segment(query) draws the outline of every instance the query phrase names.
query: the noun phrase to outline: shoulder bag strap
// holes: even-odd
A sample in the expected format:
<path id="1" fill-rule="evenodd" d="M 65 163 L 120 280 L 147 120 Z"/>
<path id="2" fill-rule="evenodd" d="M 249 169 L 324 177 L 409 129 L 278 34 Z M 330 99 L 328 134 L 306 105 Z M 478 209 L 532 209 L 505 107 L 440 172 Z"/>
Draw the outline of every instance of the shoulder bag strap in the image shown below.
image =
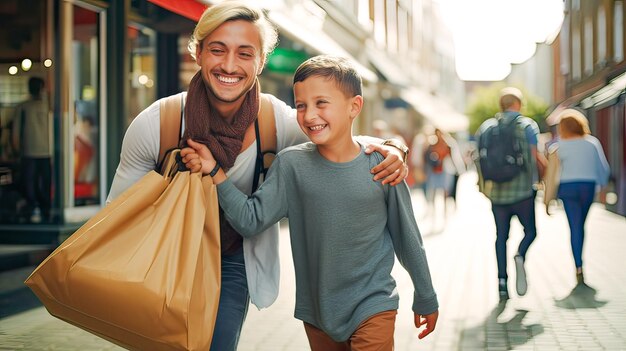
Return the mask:
<path id="1" fill-rule="evenodd" d="M 163 98 L 160 102 L 160 135 L 159 156 L 157 166 L 157 170 L 160 170 L 165 156 L 167 152 L 178 147 L 181 137 L 181 133 L 184 104 L 184 94 L 182 93 Z"/>
<path id="2" fill-rule="evenodd" d="M 257 154 L 255 163 L 253 183 L 253 191 L 257 190 L 262 174 L 264 179 L 269 168 L 275 156 L 277 147 L 277 140 L 275 118 L 272 102 L 267 94 L 260 94 L 260 111 L 257 120 L 255 120 L 255 131 L 257 142 Z"/>

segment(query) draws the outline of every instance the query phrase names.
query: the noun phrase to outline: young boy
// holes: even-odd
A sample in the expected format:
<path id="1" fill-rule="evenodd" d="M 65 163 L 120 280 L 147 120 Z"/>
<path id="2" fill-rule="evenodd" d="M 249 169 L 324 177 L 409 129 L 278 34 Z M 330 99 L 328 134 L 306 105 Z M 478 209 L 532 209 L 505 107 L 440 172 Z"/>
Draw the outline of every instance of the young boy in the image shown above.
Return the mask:
<path id="1" fill-rule="evenodd" d="M 227 218 L 238 232 L 247 237 L 252 236 L 283 218 L 288 217 L 296 279 L 296 298 L 295 317 L 303 321 L 312 350 L 392 350 L 394 327 L 399 299 L 394 279 L 390 275 L 394 261 L 394 252 L 411 277 L 415 288 L 413 303 L 414 321 L 417 328 L 427 325 L 418 338 L 423 338 L 434 330 L 438 316 L 438 302 L 433 288 L 420 233 L 413 213 L 409 191 L 406 185 L 391 186 L 372 181 L 367 172 L 383 158 L 378 154 L 365 155 L 363 146 L 356 142 L 352 134 L 352 125 L 363 106 L 361 78 L 349 62 L 341 57 L 317 56 L 301 64 L 294 75 L 294 89 L 298 123 L 311 142 L 288 148 L 278 154 L 263 185 L 249 198 L 232 185 L 205 145 L 188 140 L 189 147 L 182 150 L 183 160 L 191 171 L 211 175 L 218 186 L 219 201 Z"/>

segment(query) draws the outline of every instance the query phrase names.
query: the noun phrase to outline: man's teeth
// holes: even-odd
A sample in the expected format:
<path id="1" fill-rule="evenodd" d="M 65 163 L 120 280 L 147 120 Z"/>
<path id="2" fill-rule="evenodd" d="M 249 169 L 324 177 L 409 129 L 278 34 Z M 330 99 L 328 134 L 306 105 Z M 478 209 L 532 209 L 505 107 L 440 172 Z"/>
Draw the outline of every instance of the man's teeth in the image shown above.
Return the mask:
<path id="1" fill-rule="evenodd" d="M 317 125 L 315 126 L 309 127 L 310 130 L 314 131 L 318 131 L 323 129 L 326 125 Z"/>
<path id="2" fill-rule="evenodd" d="M 239 81 L 240 79 L 241 78 L 231 77 L 218 76 L 218 80 L 225 83 L 235 83 Z"/>

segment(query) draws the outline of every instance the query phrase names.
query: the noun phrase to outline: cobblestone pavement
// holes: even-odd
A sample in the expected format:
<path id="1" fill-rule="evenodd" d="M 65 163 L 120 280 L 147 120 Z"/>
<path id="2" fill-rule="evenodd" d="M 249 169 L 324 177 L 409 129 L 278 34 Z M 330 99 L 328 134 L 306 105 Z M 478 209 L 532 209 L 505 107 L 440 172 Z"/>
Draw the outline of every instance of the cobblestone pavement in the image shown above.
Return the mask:
<path id="1" fill-rule="evenodd" d="M 588 220 L 584 252 L 585 274 L 588 286 L 576 286 L 573 261 L 569 244 L 569 233 L 564 212 L 558 208 L 555 215 L 548 218 L 542 205 L 537 205 L 538 236 L 528 252 L 526 266 L 529 285 L 527 296 L 519 297 L 515 294 L 513 254 L 522 236 L 522 227 L 514 219 L 509 243 L 509 286 L 511 297 L 506 303 L 498 303 L 495 251 L 495 229 L 488 201 L 475 190 L 475 174 L 469 173 L 461 177 L 456 208 L 449 202 L 447 218 L 433 221 L 432 217 L 442 217 L 444 213 L 426 214 L 423 197 L 419 191 L 414 192 L 414 207 L 423 236 L 435 287 L 439 295 L 440 315 L 436 331 L 425 339 L 418 340 L 410 307 L 413 288 L 409 277 L 399 264 L 393 269 L 401 299 L 395 334 L 397 350 L 626 350 L 626 237 L 626 218 L 607 212 L 598 204 L 592 207 Z M 273 307 L 260 311 L 251 305 L 238 350 L 309 350 L 302 322 L 293 318 L 294 298 L 294 282 L 288 236 L 283 232 L 281 246 L 281 293 Z M 50 316 L 44 308 L 40 307 L 0 320 L 0 350 L 121 350 L 110 343 Z"/>

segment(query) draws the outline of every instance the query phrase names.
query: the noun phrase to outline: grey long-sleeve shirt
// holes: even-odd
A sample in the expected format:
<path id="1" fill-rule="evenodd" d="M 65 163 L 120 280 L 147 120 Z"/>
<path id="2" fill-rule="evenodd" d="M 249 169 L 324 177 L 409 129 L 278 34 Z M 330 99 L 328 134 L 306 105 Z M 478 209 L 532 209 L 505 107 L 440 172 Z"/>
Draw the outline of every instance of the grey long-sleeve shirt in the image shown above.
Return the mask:
<path id="1" fill-rule="evenodd" d="M 322 157 L 313 143 L 306 143 L 286 149 L 278 154 L 263 185 L 249 197 L 242 193 L 228 180 L 218 186 L 219 202 L 225 214 L 235 229 L 244 236 L 252 236 L 284 217 L 288 217 L 296 279 L 296 298 L 295 317 L 321 329 L 338 342 L 347 340 L 361 322 L 377 313 L 398 308 L 398 294 L 391 273 L 394 262 L 394 252 L 411 277 L 414 285 L 413 312 L 429 315 L 438 309 L 437 297 L 433 288 L 421 236 L 414 217 L 408 186 L 404 183 L 394 187 L 373 181 L 369 170 L 383 159 L 379 154 L 366 155 L 363 151 L 352 161 L 344 163 L 331 162 Z"/>

